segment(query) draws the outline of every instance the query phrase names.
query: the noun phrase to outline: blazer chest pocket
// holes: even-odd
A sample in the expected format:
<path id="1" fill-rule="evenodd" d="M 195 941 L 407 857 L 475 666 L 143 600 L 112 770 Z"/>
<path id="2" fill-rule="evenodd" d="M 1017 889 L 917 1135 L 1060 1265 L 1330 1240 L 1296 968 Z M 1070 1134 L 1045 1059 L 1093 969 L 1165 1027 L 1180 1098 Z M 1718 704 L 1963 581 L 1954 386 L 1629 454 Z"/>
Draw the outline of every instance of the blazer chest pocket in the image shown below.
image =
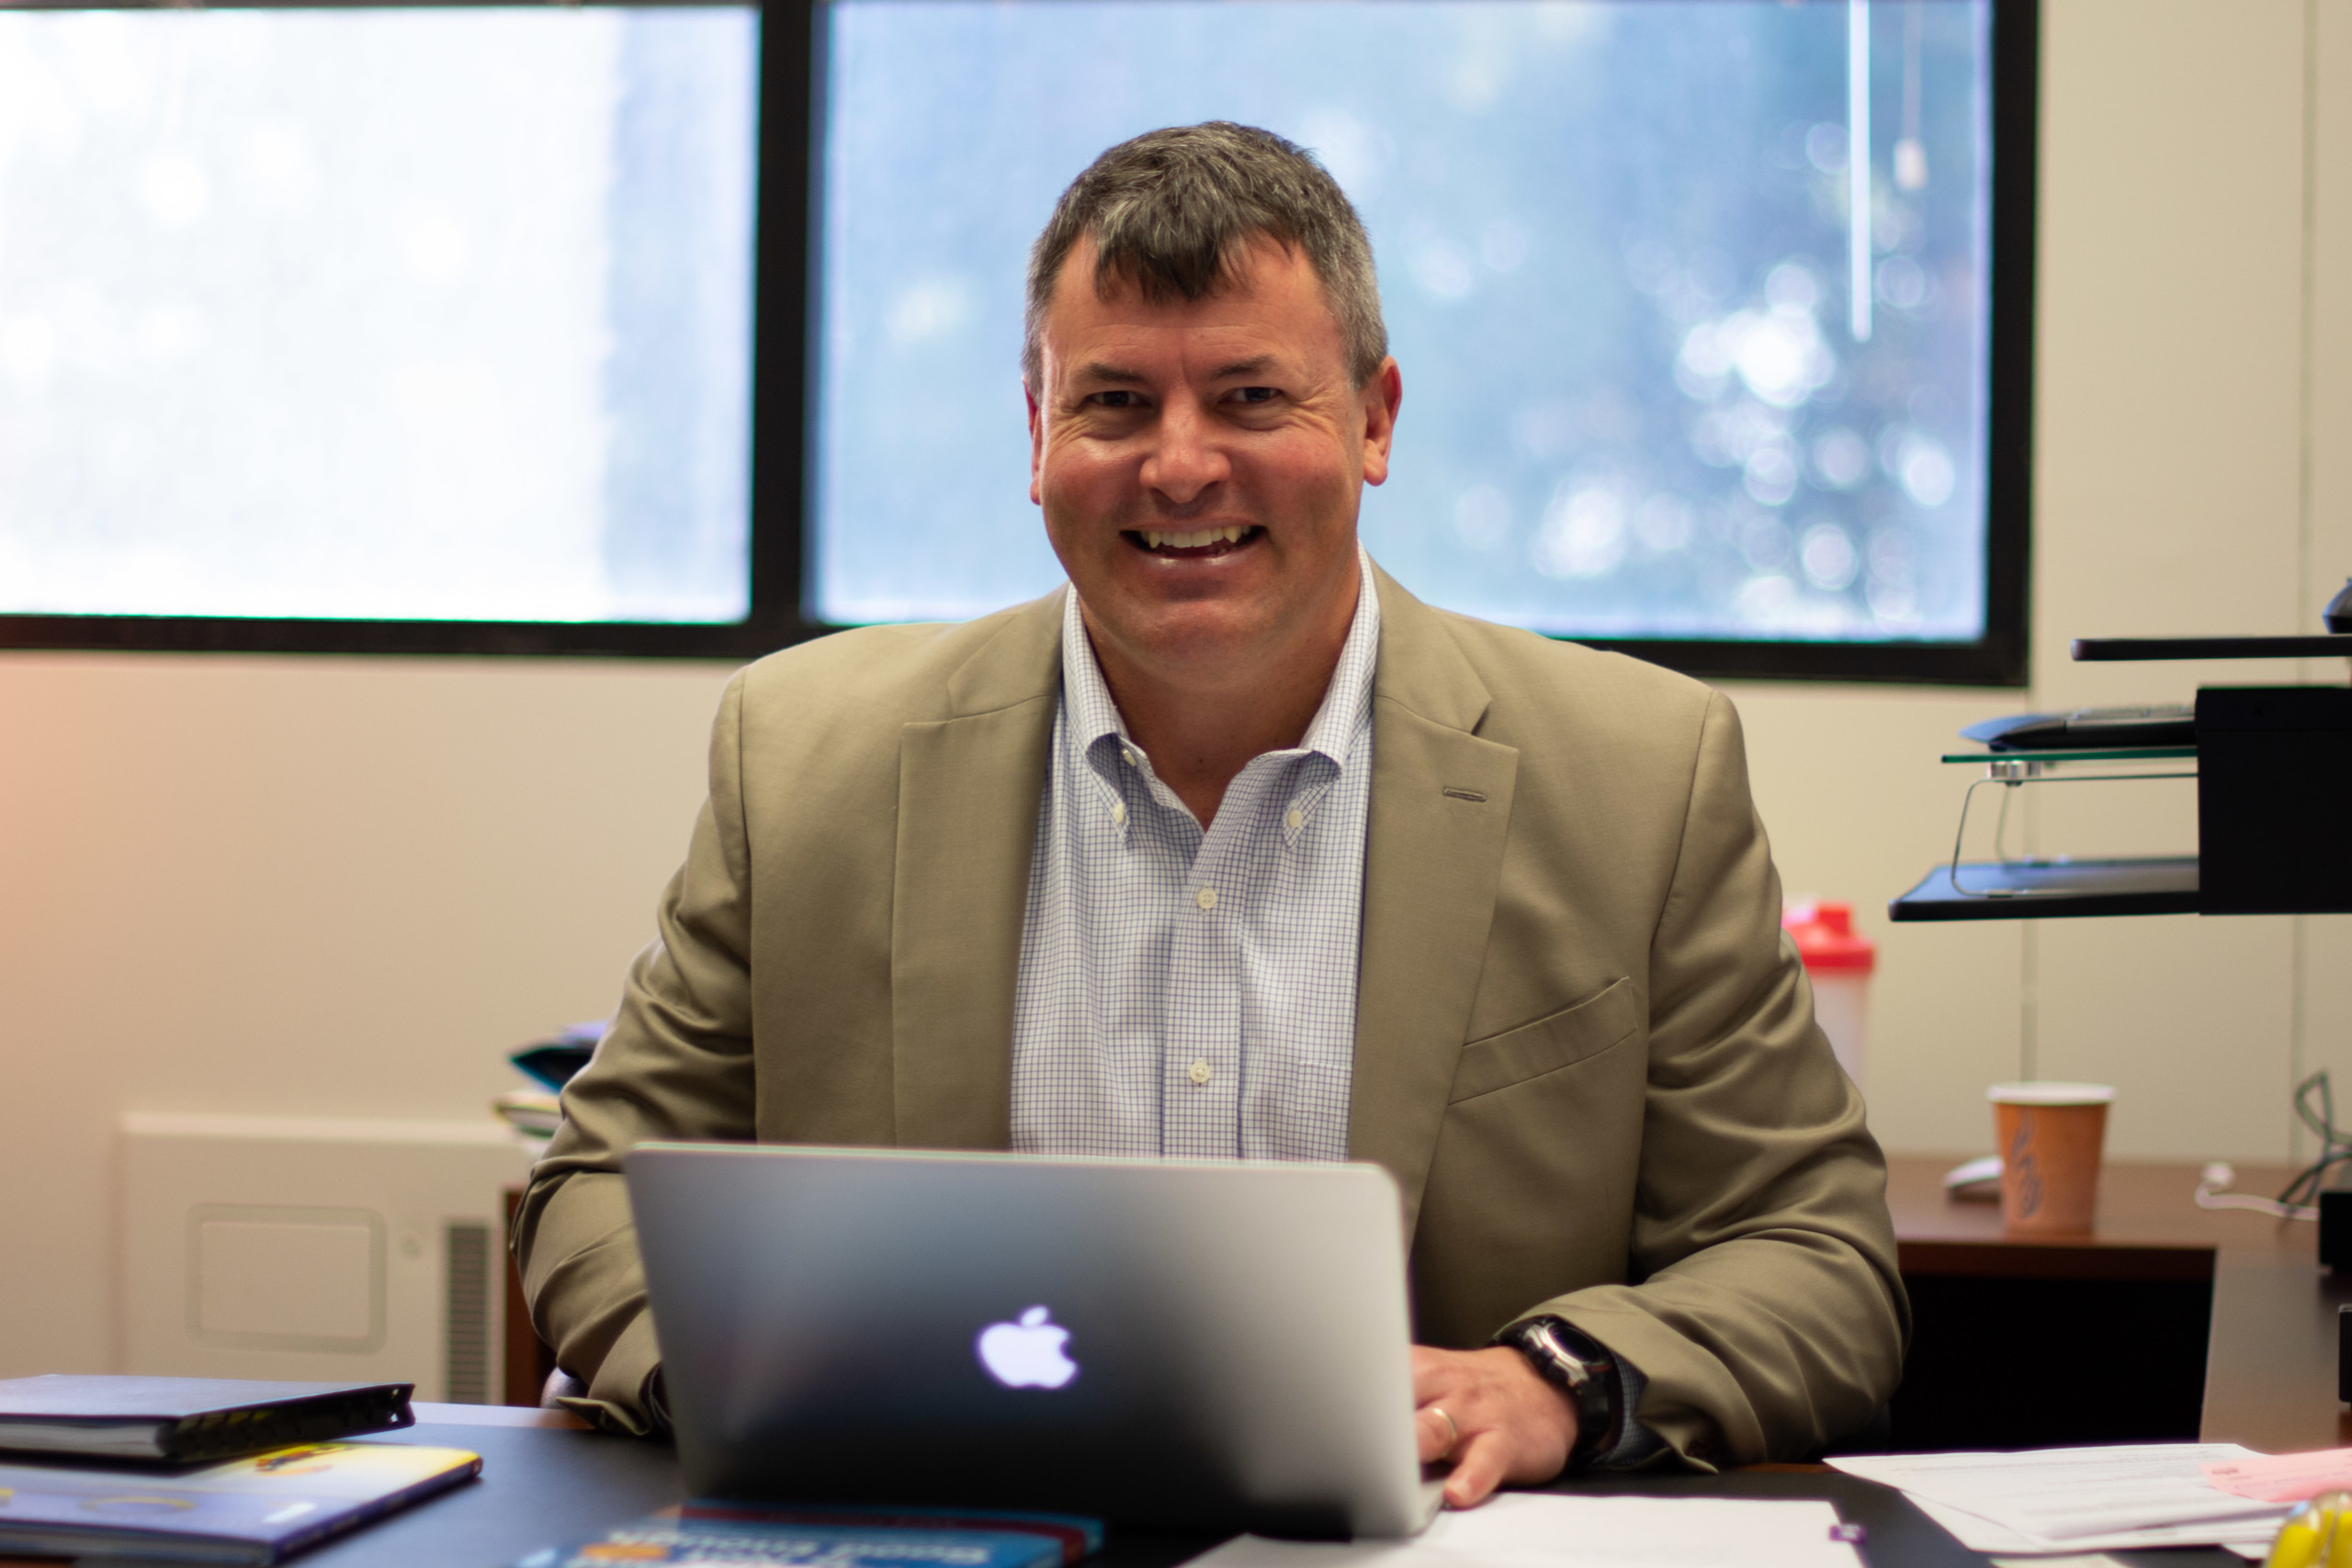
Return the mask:
<path id="1" fill-rule="evenodd" d="M 1640 1028 L 1645 1019 L 1639 997 L 1629 977 L 1622 977 L 1595 995 L 1537 1021 L 1463 1046 L 1449 1100 L 1453 1104 L 1522 1082 L 1598 1055 L 1623 1042 Z"/>

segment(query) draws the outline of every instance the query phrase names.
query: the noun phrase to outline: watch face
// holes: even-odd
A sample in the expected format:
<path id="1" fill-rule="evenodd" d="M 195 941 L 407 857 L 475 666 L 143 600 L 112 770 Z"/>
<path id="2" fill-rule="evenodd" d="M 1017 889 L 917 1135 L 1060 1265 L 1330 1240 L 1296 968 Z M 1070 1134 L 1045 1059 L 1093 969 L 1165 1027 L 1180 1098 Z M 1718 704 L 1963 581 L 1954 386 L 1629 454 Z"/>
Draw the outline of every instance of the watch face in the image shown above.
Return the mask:
<path id="1" fill-rule="evenodd" d="M 1556 1326 L 1548 1323 L 1537 1323 L 1530 1326 L 1523 1338 L 1522 1348 L 1554 1367 L 1573 1389 L 1579 1387 L 1591 1377 L 1597 1369 L 1594 1363 L 1569 1347 Z"/>

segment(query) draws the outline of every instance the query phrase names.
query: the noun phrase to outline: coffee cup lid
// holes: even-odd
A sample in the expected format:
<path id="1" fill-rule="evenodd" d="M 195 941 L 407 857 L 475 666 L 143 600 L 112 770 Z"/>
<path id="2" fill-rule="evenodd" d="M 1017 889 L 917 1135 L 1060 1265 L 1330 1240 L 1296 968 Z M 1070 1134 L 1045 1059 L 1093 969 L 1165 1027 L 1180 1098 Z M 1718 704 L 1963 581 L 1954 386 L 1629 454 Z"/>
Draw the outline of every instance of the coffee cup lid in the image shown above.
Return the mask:
<path id="1" fill-rule="evenodd" d="M 2032 1081 L 1996 1084 L 1987 1089 L 1987 1100 L 1994 1102 L 2038 1106 L 2107 1105 L 2114 1100 L 2116 1092 L 2112 1086 L 2073 1082 Z"/>

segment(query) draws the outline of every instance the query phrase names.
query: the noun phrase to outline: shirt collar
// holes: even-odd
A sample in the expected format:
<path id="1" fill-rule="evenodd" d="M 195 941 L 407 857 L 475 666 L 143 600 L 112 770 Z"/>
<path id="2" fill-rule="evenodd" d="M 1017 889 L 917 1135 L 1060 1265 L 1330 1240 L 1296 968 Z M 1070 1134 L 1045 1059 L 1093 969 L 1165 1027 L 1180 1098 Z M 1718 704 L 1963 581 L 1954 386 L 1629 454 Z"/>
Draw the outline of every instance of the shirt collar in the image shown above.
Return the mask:
<path id="1" fill-rule="evenodd" d="M 1370 558 L 1359 544 L 1360 590 L 1354 615 L 1326 694 L 1297 750 L 1320 754 L 1343 768 L 1355 742 L 1370 721 L 1380 632 L 1380 608 Z M 1065 711 L 1075 750 L 1086 756 L 1105 738 L 1114 739 L 1123 748 L 1132 743 L 1127 728 L 1103 678 L 1084 626 L 1075 585 L 1065 597 L 1062 651 Z"/>

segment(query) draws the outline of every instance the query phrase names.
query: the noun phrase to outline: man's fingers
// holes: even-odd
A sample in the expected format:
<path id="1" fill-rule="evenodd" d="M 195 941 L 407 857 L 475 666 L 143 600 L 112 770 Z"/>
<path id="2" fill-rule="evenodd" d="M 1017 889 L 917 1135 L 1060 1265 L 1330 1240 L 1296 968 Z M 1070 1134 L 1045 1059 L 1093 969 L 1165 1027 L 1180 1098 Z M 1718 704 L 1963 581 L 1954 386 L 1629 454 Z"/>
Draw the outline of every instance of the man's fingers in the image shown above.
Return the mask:
<path id="1" fill-rule="evenodd" d="M 1504 1347 L 1465 1353 L 1416 1347 L 1413 1359 L 1417 1445 L 1422 1463 L 1451 1462 L 1443 1497 L 1450 1507 L 1476 1507 L 1506 1481 L 1541 1483 L 1558 1473 L 1576 1438 L 1575 1411 L 1563 1394 L 1542 1380 L 1521 1353 Z"/>
<path id="2" fill-rule="evenodd" d="M 1505 1441 L 1496 1433 L 1482 1433 L 1463 1443 L 1442 1490 L 1445 1506 L 1457 1509 L 1465 1509 L 1482 1503 L 1502 1481 L 1505 1472 Z"/>
<path id="3" fill-rule="evenodd" d="M 1452 1421 L 1450 1414 L 1435 1404 L 1422 1406 L 1415 1415 L 1419 1461 L 1425 1464 L 1440 1462 L 1450 1457 L 1459 1446 L 1459 1429 Z"/>

